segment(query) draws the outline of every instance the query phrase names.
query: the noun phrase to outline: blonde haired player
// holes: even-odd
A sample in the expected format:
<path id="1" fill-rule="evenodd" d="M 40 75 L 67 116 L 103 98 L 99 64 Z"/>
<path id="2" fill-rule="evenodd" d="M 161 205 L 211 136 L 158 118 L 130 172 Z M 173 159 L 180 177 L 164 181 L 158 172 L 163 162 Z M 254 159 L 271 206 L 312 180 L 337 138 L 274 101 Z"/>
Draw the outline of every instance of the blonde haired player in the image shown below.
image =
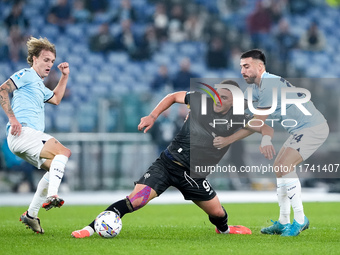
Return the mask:
<path id="1" fill-rule="evenodd" d="M 27 42 L 27 46 L 28 52 L 27 61 L 31 68 L 24 68 L 15 73 L 6 81 L 0 87 L 0 103 L 9 120 L 6 130 L 8 145 L 11 151 L 16 155 L 22 158 L 39 169 L 42 168 L 47 171 L 38 184 L 37 189 L 27 211 L 21 215 L 20 221 L 35 232 L 43 234 L 44 232 L 41 226 L 38 216 L 39 209 L 42 207 L 48 210 L 54 207 L 60 207 L 64 204 L 64 200 L 57 195 L 60 184 L 64 174 L 65 166 L 72 152 L 49 134 L 44 133 L 45 126 L 44 115 L 44 103 L 50 103 L 56 105 L 60 103 L 64 95 L 70 71 L 68 62 L 64 62 L 58 65 L 58 68 L 61 72 L 61 77 L 53 92 L 45 86 L 43 82 L 45 77 L 47 77 L 56 59 L 56 47 L 45 38 L 38 38 L 30 37 Z M 13 92 L 13 97 L 10 103 L 9 94 Z"/>

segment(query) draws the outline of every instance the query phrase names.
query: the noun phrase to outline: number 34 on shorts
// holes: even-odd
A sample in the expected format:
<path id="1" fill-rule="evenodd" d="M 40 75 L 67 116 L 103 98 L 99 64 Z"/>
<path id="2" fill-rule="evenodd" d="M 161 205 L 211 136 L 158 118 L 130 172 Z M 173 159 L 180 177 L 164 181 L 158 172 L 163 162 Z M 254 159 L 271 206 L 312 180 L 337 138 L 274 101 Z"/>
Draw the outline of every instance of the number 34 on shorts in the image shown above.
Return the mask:
<path id="1" fill-rule="evenodd" d="M 303 134 L 294 134 L 293 138 L 291 142 L 291 144 L 295 143 L 299 143 L 301 140 L 303 136 Z"/>

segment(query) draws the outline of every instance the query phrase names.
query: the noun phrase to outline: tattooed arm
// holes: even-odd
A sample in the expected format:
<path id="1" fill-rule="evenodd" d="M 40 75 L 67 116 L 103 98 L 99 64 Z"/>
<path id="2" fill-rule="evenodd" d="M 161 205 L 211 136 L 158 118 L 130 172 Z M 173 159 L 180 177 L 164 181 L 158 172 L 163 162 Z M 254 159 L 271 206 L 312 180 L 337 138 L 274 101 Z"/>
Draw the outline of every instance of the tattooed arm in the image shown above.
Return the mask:
<path id="1" fill-rule="evenodd" d="M 12 128 L 11 133 L 13 135 L 17 135 L 19 136 L 21 132 L 21 125 L 16 118 L 11 107 L 9 96 L 9 93 L 12 93 L 16 88 L 12 80 L 8 79 L 7 81 L 0 86 L 0 104 L 3 109 L 5 113 L 8 117 L 10 124 Z"/>

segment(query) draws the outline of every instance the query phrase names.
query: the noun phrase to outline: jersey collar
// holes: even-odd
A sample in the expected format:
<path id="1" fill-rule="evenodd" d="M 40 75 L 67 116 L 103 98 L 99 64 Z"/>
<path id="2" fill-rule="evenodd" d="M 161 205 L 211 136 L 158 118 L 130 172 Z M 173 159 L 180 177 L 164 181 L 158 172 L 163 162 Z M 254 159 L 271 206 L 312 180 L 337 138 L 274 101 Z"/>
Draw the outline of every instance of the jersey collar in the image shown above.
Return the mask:
<path id="1" fill-rule="evenodd" d="M 43 79 L 32 66 L 31 68 L 38 76 L 42 81 Z"/>
<path id="2" fill-rule="evenodd" d="M 268 74 L 268 72 L 264 71 L 261 76 L 260 85 L 259 83 L 259 87 L 260 89 L 262 84 L 263 78 L 263 76 L 266 74 Z"/>

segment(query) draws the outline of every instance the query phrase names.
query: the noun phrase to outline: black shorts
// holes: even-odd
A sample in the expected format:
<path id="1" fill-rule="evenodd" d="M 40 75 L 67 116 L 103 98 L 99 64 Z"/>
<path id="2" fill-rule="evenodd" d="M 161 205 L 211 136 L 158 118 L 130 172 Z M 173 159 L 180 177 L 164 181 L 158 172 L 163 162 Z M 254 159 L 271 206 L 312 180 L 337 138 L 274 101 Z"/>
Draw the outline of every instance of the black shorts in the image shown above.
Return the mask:
<path id="1" fill-rule="evenodd" d="M 192 178 L 189 176 L 190 172 L 188 169 L 177 164 L 171 160 L 162 152 L 159 158 L 150 166 L 148 170 L 136 183 L 139 184 L 143 184 L 148 186 L 155 190 L 159 197 L 168 187 L 172 186 L 177 188 L 182 194 L 186 200 L 201 201 L 208 201 L 212 199 L 216 196 L 216 193 L 208 181 L 204 178 Z"/>

